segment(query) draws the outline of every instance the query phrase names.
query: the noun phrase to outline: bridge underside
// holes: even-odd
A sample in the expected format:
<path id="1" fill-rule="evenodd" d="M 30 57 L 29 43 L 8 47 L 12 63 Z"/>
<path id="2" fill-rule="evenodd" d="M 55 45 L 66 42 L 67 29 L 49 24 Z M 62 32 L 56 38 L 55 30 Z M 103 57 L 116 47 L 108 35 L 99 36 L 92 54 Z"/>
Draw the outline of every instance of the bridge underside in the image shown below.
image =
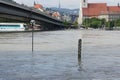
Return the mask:
<path id="1" fill-rule="evenodd" d="M 30 24 L 30 20 L 32 20 L 32 18 L 24 17 L 20 16 L 16 16 L 7 14 L 4 14 L 0 13 L 0 22 L 17 22 L 21 23 L 19 22 L 23 23 Z M 41 29 L 44 30 L 52 30 L 63 29 L 66 27 L 59 25 L 57 25 L 49 23 L 42 21 L 33 19 L 37 22 L 35 23 L 41 25 Z"/>
<path id="2" fill-rule="evenodd" d="M 66 28 L 64 24 L 63 26 L 63 22 L 52 17 L 48 15 L 37 10 L 32 8 L 19 5 L 15 4 L 13 4 L 3 1 L 0 0 L 0 22 L 21 22 L 29 24 L 30 22 L 30 20 L 35 20 L 37 24 L 41 25 L 41 28 L 44 30 L 50 30 L 61 29 Z"/>

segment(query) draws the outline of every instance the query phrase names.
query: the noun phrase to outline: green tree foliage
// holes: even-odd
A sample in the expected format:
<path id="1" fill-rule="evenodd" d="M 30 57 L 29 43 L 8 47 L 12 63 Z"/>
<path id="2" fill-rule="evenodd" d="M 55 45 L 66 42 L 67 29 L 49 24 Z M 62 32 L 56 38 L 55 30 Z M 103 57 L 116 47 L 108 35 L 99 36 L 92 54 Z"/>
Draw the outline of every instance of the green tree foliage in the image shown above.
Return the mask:
<path id="1" fill-rule="evenodd" d="M 109 29 L 113 29 L 114 25 L 114 21 L 109 21 L 107 22 L 106 23 L 106 28 Z"/>
<path id="2" fill-rule="evenodd" d="M 78 22 L 76 20 L 74 23 L 74 26 L 78 26 Z"/>
<path id="3" fill-rule="evenodd" d="M 103 26 L 107 28 L 108 29 L 113 29 L 113 27 L 120 27 L 120 19 L 111 21 L 108 21 L 108 23 L 105 19 L 91 18 L 86 18 L 88 19 L 84 19 L 83 24 L 87 29 L 88 27 L 95 28 L 103 28 Z"/>
<path id="4" fill-rule="evenodd" d="M 88 18 L 86 19 L 84 19 L 83 24 L 85 27 L 86 28 L 90 27 L 90 19 Z"/>
<path id="5" fill-rule="evenodd" d="M 105 23 L 107 24 L 105 26 L 108 28 L 110 26 L 110 22 L 109 21 Z"/>
<path id="6" fill-rule="evenodd" d="M 115 21 L 115 26 L 120 27 L 120 19 L 119 19 Z"/>
<path id="7" fill-rule="evenodd" d="M 101 19 L 101 24 L 104 25 L 105 25 L 106 21 L 105 19 Z"/>
<path id="8" fill-rule="evenodd" d="M 64 26 L 66 26 L 66 28 L 69 28 L 70 26 L 68 21 L 67 23 L 66 19 L 63 23 Z"/>
<path id="9" fill-rule="evenodd" d="M 76 28 L 78 28 L 78 22 L 76 20 L 73 24 L 72 28 L 78 29 Z"/>
<path id="10" fill-rule="evenodd" d="M 69 23 L 65 20 L 63 23 L 66 27 Z"/>
<path id="11" fill-rule="evenodd" d="M 89 19 L 84 19 L 83 24 L 87 29 L 88 27 L 95 28 L 99 28 L 104 22 L 104 20 L 101 20 L 97 18 L 90 18 L 92 19 L 87 18 Z"/>

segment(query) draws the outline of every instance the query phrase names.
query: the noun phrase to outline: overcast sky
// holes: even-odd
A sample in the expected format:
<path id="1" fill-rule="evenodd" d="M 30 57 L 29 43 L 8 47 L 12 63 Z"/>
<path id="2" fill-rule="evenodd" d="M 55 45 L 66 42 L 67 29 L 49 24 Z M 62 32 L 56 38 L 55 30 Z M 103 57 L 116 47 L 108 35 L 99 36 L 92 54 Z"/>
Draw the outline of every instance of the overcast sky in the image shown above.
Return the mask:
<path id="1" fill-rule="evenodd" d="M 19 3 L 23 3 L 29 6 L 31 6 L 35 3 L 33 2 L 35 1 L 41 4 L 45 7 L 58 7 L 59 3 L 59 0 L 14 0 L 15 1 Z M 61 6 L 63 8 L 68 8 L 72 9 L 79 8 L 79 1 L 81 0 L 60 0 Z M 120 0 L 89 0 L 87 1 L 91 3 L 98 2 L 104 2 L 109 4 L 107 5 L 118 5 L 116 4 L 120 3 Z"/>

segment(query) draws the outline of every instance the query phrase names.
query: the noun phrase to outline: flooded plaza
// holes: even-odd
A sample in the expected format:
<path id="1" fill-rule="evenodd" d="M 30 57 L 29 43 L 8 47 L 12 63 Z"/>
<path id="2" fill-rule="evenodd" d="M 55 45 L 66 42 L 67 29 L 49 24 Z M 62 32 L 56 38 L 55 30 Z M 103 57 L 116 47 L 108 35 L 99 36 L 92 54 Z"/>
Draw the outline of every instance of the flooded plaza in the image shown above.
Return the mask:
<path id="1" fill-rule="evenodd" d="M 94 30 L 65 30 L 63 31 L 56 31 L 36 32 L 34 34 L 34 51 L 32 54 L 32 37 L 31 39 L 32 34 L 30 32 L 28 33 L 0 33 L 0 80 L 120 80 L 120 31 L 114 31 Z M 82 64 L 78 65 L 78 39 L 79 39 L 82 38 L 82 56 L 81 63 Z"/>

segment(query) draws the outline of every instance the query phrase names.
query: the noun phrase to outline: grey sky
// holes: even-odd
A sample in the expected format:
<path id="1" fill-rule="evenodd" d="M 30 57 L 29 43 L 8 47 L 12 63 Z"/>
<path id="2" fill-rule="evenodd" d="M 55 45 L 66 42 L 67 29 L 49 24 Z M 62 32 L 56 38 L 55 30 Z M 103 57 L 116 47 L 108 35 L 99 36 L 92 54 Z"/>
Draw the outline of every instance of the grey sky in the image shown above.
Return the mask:
<path id="1" fill-rule="evenodd" d="M 23 3 L 27 5 L 31 6 L 35 3 L 33 2 L 36 1 L 41 4 L 45 7 L 58 7 L 59 1 L 59 0 L 13 0 L 19 3 Z M 60 0 L 61 3 L 61 7 L 64 8 L 71 8 L 69 9 L 79 8 L 79 1 L 81 0 Z M 91 3 L 98 2 L 105 2 L 109 4 L 107 5 L 117 5 L 119 1 L 120 4 L 120 0 L 89 0 L 87 1 Z"/>

